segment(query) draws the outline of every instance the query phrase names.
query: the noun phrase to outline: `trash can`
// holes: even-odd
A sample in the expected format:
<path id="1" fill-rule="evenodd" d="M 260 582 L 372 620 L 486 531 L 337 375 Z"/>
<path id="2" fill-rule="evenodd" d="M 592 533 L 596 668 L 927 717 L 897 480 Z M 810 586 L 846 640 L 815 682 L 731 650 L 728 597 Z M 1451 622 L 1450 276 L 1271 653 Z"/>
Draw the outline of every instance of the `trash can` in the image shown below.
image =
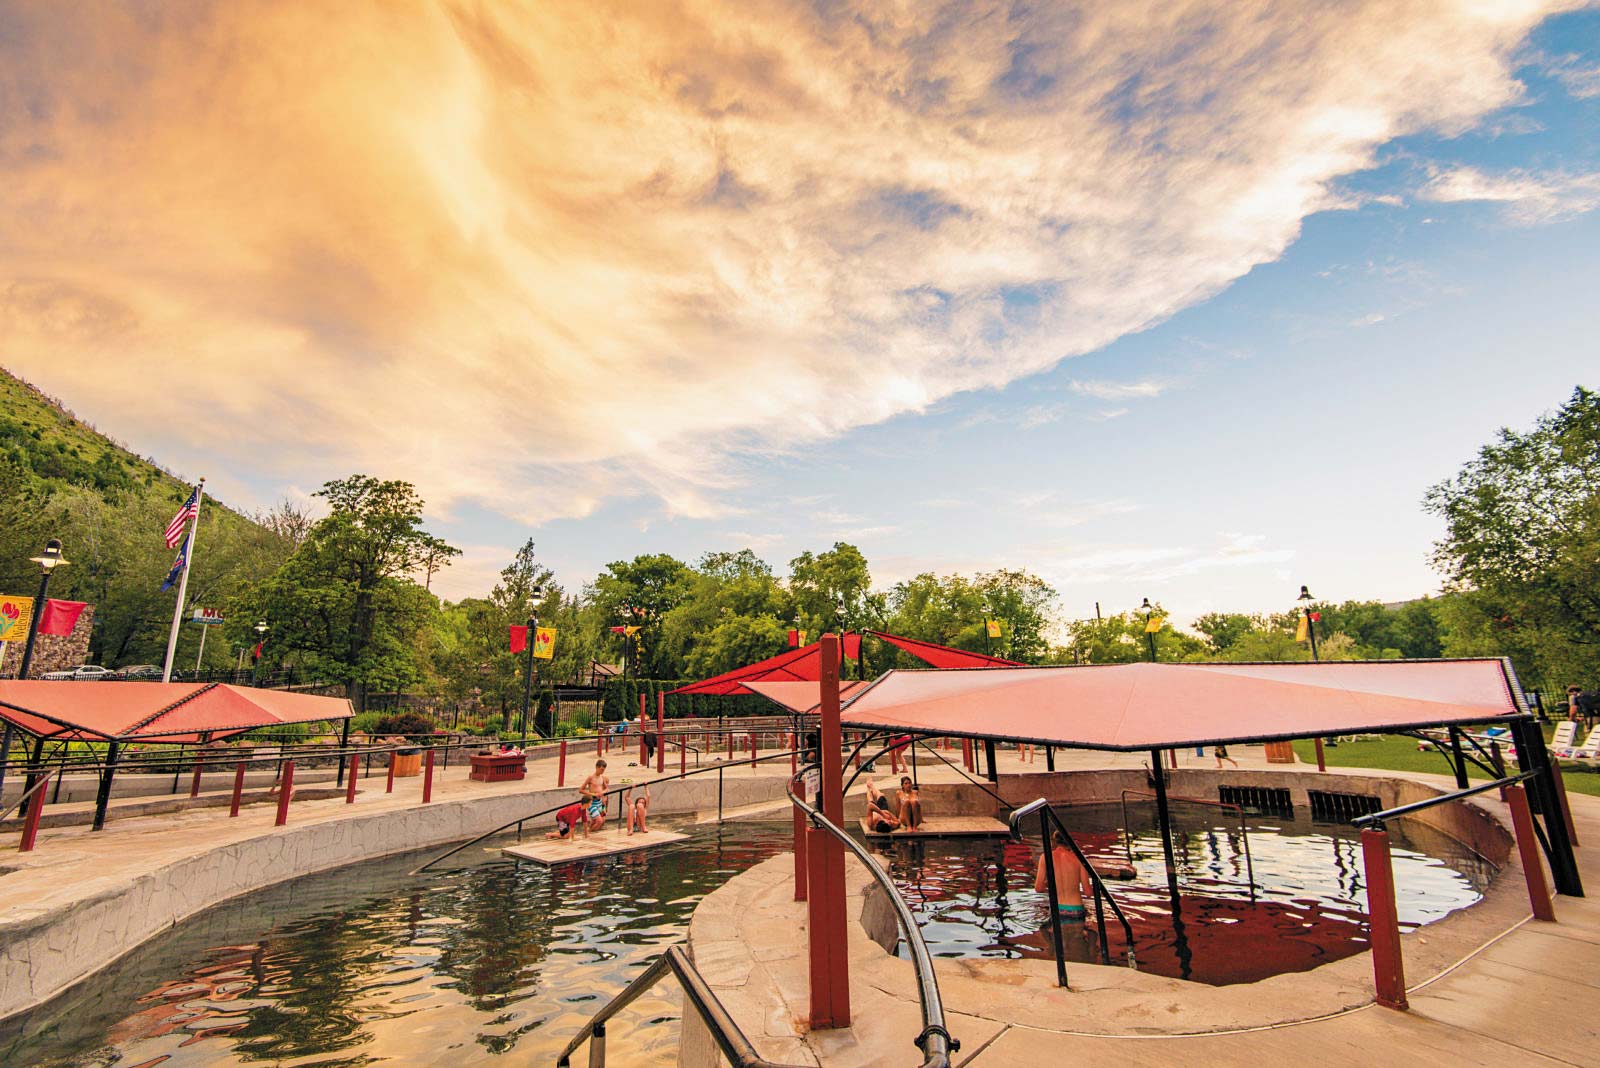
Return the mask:
<path id="1" fill-rule="evenodd" d="M 413 747 L 396 750 L 395 761 L 395 777 L 413 777 L 420 774 L 422 758 L 420 748 Z"/>

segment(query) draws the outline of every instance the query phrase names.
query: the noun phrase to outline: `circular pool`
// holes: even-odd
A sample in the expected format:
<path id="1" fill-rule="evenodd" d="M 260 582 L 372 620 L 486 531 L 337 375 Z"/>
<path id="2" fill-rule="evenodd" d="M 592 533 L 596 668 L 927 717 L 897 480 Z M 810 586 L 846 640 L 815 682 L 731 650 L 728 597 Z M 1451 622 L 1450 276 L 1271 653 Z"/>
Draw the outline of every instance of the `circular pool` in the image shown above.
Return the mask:
<path id="1" fill-rule="evenodd" d="M 9 1065 L 198 1068 L 261 1064 L 338 1068 L 383 1064 L 470 1066 L 549 1063 L 590 1016 L 666 946 L 681 941 L 699 900 L 733 875 L 790 847 L 791 827 L 774 821 L 700 828 L 674 846 L 549 868 L 510 860 L 486 843 L 454 858 L 463 867 L 412 877 L 417 855 L 368 862 L 264 890 L 211 910 L 139 948 L 49 1004 L 0 1024 L 0 1063 Z M 1134 925 L 1140 969 L 1222 984 L 1310 967 L 1365 948 L 1359 850 L 1349 829 L 1256 817 L 1249 828 L 1256 901 L 1251 900 L 1239 823 L 1180 807 L 1179 857 L 1186 935 L 1174 939 L 1158 840 L 1135 812 L 1124 837 L 1117 808 L 1072 809 L 1073 825 L 1091 856 L 1133 858 L 1139 878 L 1112 888 Z M 1024 842 L 928 840 L 888 846 L 883 855 L 938 955 L 1016 957 L 1045 955 L 1043 896 L 1032 891 L 1035 852 Z M 1448 838 L 1409 837 L 1403 825 L 1392 828 L 1402 922 L 1422 924 L 1475 901 L 1494 870 Z M 628 1064 L 675 1065 L 680 1007 L 676 985 L 665 981 L 612 1021 L 610 1045 Z M 1113 960 L 1122 960 L 1120 935 L 1114 935 Z"/>

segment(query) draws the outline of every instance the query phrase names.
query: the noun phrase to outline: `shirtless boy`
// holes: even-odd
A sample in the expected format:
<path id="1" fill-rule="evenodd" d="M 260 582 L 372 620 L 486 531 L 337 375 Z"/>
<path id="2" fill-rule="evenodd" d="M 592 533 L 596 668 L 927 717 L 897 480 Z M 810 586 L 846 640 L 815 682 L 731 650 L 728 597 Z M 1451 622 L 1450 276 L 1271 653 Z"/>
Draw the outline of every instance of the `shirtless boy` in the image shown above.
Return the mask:
<path id="1" fill-rule="evenodd" d="M 580 787 L 580 795 L 587 807 L 588 833 L 596 832 L 603 827 L 606 817 L 606 794 L 609 788 L 609 780 L 605 773 L 607 766 L 606 760 L 596 760 L 594 772 L 584 780 Z"/>
<path id="2" fill-rule="evenodd" d="M 1046 863 L 1050 863 L 1054 869 L 1057 894 L 1057 911 L 1060 919 L 1064 956 L 1069 960 L 1080 963 L 1089 961 L 1089 945 L 1087 936 L 1084 894 L 1093 892 L 1089 877 L 1061 833 L 1054 833 L 1050 855 L 1039 857 L 1034 888 L 1039 893 L 1048 893 L 1049 885 Z"/>
<path id="3" fill-rule="evenodd" d="M 890 808 L 886 798 L 872 780 L 867 780 L 867 816 L 871 830 L 881 833 L 891 832 L 900 827 L 900 819 Z"/>

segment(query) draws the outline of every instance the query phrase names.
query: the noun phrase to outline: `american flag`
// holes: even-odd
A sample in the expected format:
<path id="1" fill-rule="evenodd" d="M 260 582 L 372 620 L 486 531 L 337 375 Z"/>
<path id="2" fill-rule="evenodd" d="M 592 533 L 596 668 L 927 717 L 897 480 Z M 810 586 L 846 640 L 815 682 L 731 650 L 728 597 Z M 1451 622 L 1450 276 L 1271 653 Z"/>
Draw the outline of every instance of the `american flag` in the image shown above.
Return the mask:
<path id="1" fill-rule="evenodd" d="M 190 519 L 196 517 L 198 513 L 198 488 L 193 491 L 185 504 L 169 523 L 165 531 L 166 544 L 168 548 L 175 548 L 183 541 L 185 529 Z"/>

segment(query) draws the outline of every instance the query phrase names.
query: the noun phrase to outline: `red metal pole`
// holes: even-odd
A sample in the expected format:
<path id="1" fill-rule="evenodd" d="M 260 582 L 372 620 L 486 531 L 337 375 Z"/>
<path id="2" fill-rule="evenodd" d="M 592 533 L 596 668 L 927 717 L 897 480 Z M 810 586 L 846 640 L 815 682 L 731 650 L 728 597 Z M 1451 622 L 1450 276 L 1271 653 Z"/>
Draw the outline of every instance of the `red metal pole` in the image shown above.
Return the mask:
<path id="1" fill-rule="evenodd" d="M 962 740 L 962 757 L 964 769 L 969 773 L 974 770 L 972 762 L 973 758 L 971 739 L 963 737 Z"/>
<path id="2" fill-rule="evenodd" d="M 1502 788 L 1502 798 L 1510 808 L 1517 846 L 1524 871 L 1533 914 L 1537 919 L 1552 922 L 1556 919 L 1548 883 L 1542 865 L 1541 851 L 1536 840 L 1534 826 L 1525 791 L 1521 783 Z"/>
<path id="3" fill-rule="evenodd" d="M 1326 772 L 1326 766 L 1323 740 L 1319 735 L 1314 741 L 1317 764 L 1319 772 Z"/>
<path id="4" fill-rule="evenodd" d="M 230 806 L 229 818 L 238 817 L 242 798 L 242 792 L 245 778 L 246 768 L 244 761 L 236 765 L 233 789 Z"/>
<path id="5" fill-rule="evenodd" d="M 664 772 L 665 749 L 664 716 L 665 693 L 660 691 L 657 695 L 656 729 L 657 755 L 656 771 L 658 775 Z"/>
<path id="6" fill-rule="evenodd" d="M 1549 761 L 1549 766 L 1563 816 L 1571 843 L 1575 848 L 1580 846 L 1570 808 L 1558 759 L 1552 756 Z"/>
<path id="7" fill-rule="evenodd" d="M 434 750 L 430 747 L 426 752 L 424 760 L 424 778 L 422 798 L 422 804 L 431 803 L 434 769 Z M 566 743 L 562 741 L 563 758 Z"/>
<path id="8" fill-rule="evenodd" d="M 755 768 L 757 761 L 757 737 L 755 732 L 751 731 L 749 735 L 750 749 L 750 767 Z"/>
<path id="9" fill-rule="evenodd" d="M 647 720 L 647 698 L 645 693 L 639 693 L 639 748 L 638 765 L 642 768 L 648 767 L 648 752 L 645 739 Z"/>
<path id="10" fill-rule="evenodd" d="M 605 750 L 605 730 L 603 722 L 599 725 L 596 740 L 596 758 L 604 756 Z"/>
<path id="11" fill-rule="evenodd" d="M 1361 835 L 1368 901 L 1369 937 L 1372 954 L 1377 1004 L 1402 1011 L 1408 1007 L 1406 996 L 1389 840 L 1386 830 L 1365 829 Z"/>
<path id="12" fill-rule="evenodd" d="M 731 761 L 733 756 L 734 744 L 733 740 L 734 734 L 732 727 L 728 728 L 726 737 L 727 743 L 727 760 Z"/>
<path id="13" fill-rule="evenodd" d="M 814 827 L 808 830 L 808 900 L 810 1025 L 813 1029 L 846 1028 L 851 1024 L 843 851 L 842 845 L 827 832 Z M 820 721 L 821 785 L 817 804 L 828 821 L 842 828 L 843 814 L 838 637 L 827 633 L 821 638 Z"/>
<path id="14" fill-rule="evenodd" d="M 680 779 L 686 775 L 687 767 L 687 748 L 686 739 L 684 739 L 684 744 L 680 744 L 679 750 L 680 754 Z"/>
<path id="15" fill-rule="evenodd" d="M 396 766 L 397 754 L 396 750 L 390 750 L 387 771 L 386 793 L 393 793 Z"/>
<path id="16" fill-rule="evenodd" d="M 284 826 L 287 822 L 288 810 L 293 791 L 294 761 L 291 759 L 284 762 L 280 784 L 280 791 L 275 822 L 275 826 Z"/>
<path id="17" fill-rule="evenodd" d="M 564 787 L 565 773 L 568 743 L 566 739 L 562 739 L 559 744 L 558 761 L 558 787 Z"/>
<path id="18" fill-rule="evenodd" d="M 808 849 L 806 820 L 803 811 L 797 806 L 793 806 L 794 853 L 795 865 L 795 881 L 794 900 L 798 902 L 807 900 L 807 857 Z M 796 794 L 803 800 L 806 795 L 804 781 L 799 781 L 796 785 Z"/>
<path id="19" fill-rule="evenodd" d="M 360 759 L 359 754 L 351 754 L 350 759 L 350 769 L 347 777 L 346 800 L 347 804 L 353 804 L 356 796 L 356 782 Z"/>
<path id="20" fill-rule="evenodd" d="M 197 755 L 192 776 L 190 797 L 194 798 L 198 796 L 200 790 L 202 770 L 202 766 L 200 759 Z"/>
<path id="21" fill-rule="evenodd" d="M 27 852 L 34 850 L 38 829 L 47 791 L 39 789 L 31 794 L 18 851 Z M 33 790 L 44 777 L 30 772 L 26 779 L 24 787 L 25 791 Z"/>

